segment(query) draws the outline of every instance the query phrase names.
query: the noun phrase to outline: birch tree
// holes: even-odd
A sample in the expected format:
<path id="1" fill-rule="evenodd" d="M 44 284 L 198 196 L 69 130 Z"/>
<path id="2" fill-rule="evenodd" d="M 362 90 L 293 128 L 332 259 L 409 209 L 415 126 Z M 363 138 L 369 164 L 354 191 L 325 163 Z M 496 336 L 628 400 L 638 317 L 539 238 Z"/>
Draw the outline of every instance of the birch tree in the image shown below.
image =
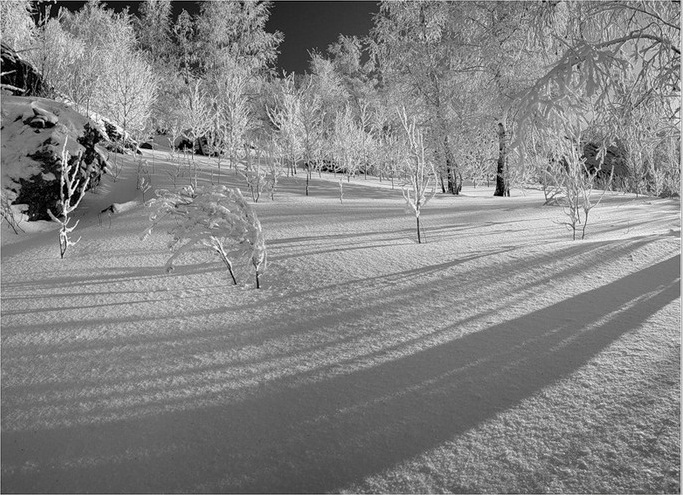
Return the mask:
<path id="1" fill-rule="evenodd" d="M 417 128 L 415 117 L 409 120 L 405 108 L 398 112 L 405 133 L 405 137 L 408 145 L 407 168 L 407 179 L 402 186 L 402 191 L 406 204 L 406 208 L 415 215 L 416 221 L 418 243 L 422 243 L 420 224 L 420 214 L 422 209 L 436 193 L 436 172 L 432 161 L 428 159 L 422 132 Z"/>
<path id="2" fill-rule="evenodd" d="M 221 147 L 227 152 L 231 169 L 236 170 L 236 166 L 239 152 L 244 146 L 247 133 L 255 127 L 255 120 L 247 94 L 247 74 L 241 71 L 235 70 L 230 72 L 225 72 L 215 79 L 216 91 L 216 119 L 218 135 Z"/>
<path id="3" fill-rule="evenodd" d="M 201 80 L 197 79 L 187 89 L 182 95 L 179 103 L 180 119 L 180 124 L 186 128 L 183 130 L 185 137 L 190 140 L 193 160 L 195 147 L 199 139 L 205 135 L 211 128 L 213 115 L 211 109 L 211 104 L 208 94 L 204 88 Z"/>
<path id="4" fill-rule="evenodd" d="M 139 54 L 131 53 L 125 59 L 120 70 L 114 72 L 106 81 L 106 91 L 110 96 L 105 102 L 105 109 L 108 115 L 123 128 L 124 134 L 129 133 L 139 138 L 149 123 L 152 108 L 157 96 L 158 80 L 151 67 Z"/>
<path id="5" fill-rule="evenodd" d="M 278 135 L 280 146 L 287 159 L 288 165 L 288 173 L 295 175 L 297 162 L 302 155 L 302 144 L 304 132 L 302 126 L 300 114 L 301 110 L 301 100 L 298 98 L 293 75 L 291 74 L 282 80 L 276 106 L 272 108 L 267 109 L 268 116 Z"/>
<path id="6" fill-rule="evenodd" d="M 467 25 L 459 21 L 470 17 L 458 14 L 463 7 L 461 2 L 382 2 L 372 33 L 371 51 L 386 83 L 402 94 L 401 100 L 409 101 L 414 115 L 419 110 L 424 116 L 421 126 L 429 132 L 424 144 L 439 157 L 440 167 L 448 178 L 448 190 L 454 194 L 458 192 L 455 181 L 458 165 L 454 160 L 449 136 L 454 116 L 454 109 L 457 104 L 458 72 L 481 69 L 481 63 L 471 60 L 462 49 L 463 41 L 468 36 Z"/>
<path id="7" fill-rule="evenodd" d="M 297 93 L 300 110 L 298 114 L 301 130 L 301 137 L 302 155 L 306 168 L 306 180 L 305 195 L 309 196 L 309 186 L 313 171 L 316 166 L 316 158 L 319 154 L 319 149 L 321 145 L 323 129 L 323 111 L 321 99 L 319 95 L 315 90 L 312 77 L 308 77 Z"/>
<path id="8" fill-rule="evenodd" d="M 333 155 L 335 159 L 335 173 L 340 172 L 344 174 L 349 182 L 351 177 L 355 175 L 359 167 L 362 156 L 362 150 L 361 145 L 363 137 L 361 135 L 362 131 L 358 126 L 354 120 L 352 111 L 350 105 L 347 104 L 342 111 L 337 111 L 335 121 L 333 139 Z"/>

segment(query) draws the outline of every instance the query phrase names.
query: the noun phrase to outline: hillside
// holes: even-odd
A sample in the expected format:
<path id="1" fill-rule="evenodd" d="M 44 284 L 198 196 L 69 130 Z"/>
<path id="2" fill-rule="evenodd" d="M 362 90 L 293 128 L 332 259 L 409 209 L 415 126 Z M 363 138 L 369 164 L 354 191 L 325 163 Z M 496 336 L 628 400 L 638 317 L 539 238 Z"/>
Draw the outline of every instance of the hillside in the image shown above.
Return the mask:
<path id="1" fill-rule="evenodd" d="M 310 197 L 304 196 L 303 177 L 283 178 L 273 201 L 264 197 L 254 206 L 265 231 L 270 260 L 261 291 L 254 289 L 250 273 L 241 273 L 241 285 L 232 287 L 218 259 L 206 251 L 194 250 L 169 275 L 162 269 L 169 254 L 163 228 L 142 242 L 149 212 L 142 206 L 133 157 L 117 157 L 125 165 L 116 183 L 108 177 L 77 211 L 79 243 L 60 261 L 57 234 L 51 224 L 40 223 L 18 236 L 2 225 L 2 492 L 537 492 L 679 492 L 680 455 L 680 201 L 610 193 L 594 211 L 586 241 L 571 241 L 559 207 L 544 207 L 539 190 L 512 190 L 512 198 L 492 198 L 493 188 L 464 186 L 462 196 L 438 195 L 423 210 L 426 244 L 416 244 L 413 216 L 405 214 L 401 192 L 373 178 L 344 184 L 344 204 L 340 203 L 334 176 L 313 177 Z M 174 168 L 167 151 L 143 151 L 154 187 L 170 187 Z M 211 159 L 196 157 L 200 182 L 215 177 Z M 112 203 L 122 205 L 121 212 L 100 224 L 97 214 Z M 225 169 L 221 182 L 244 188 L 243 180 Z"/>

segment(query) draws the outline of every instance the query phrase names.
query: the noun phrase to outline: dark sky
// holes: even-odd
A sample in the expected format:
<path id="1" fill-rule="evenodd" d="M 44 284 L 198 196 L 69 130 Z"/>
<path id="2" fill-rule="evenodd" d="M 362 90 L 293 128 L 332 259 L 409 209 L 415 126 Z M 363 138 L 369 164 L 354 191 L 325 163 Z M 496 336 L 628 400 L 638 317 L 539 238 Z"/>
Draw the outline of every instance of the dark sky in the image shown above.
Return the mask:
<path id="1" fill-rule="evenodd" d="M 328 45 L 337 40 L 339 34 L 362 36 L 367 35 L 372 27 L 372 14 L 378 12 L 379 8 L 377 2 L 367 1 L 280 1 L 275 2 L 266 29 L 270 32 L 278 30 L 284 33 L 286 39 L 280 46 L 279 66 L 289 72 L 303 72 L 308 69 L 308 51 L 317 48 L 322 52 L 326 51 Z"/>
<path id="2" fill-rule="evenodd" d="M 328 45 L 337 40 L 339 34 L 362 36 L 367 35 L 372 26 L 372 14 L 378 12 L 379 7 L 376 1 L 318 1 L 314 0 L 296 1 L 276 0 L 271 10 L 271 15 L 266 27 L 267 32 L 281 31 L 285 36 L 285 40 L 280 46 L 280 55 L 278 60 L 279 72 L 283 69 L 289 72 L 302 73 L 308 69 L 308 51 L 317 48 L 322 52 L 326 51 Z M 184 9 L 193 15 L 199 11 L 198 2 L 173 1 L 172 4 L 175 17 Z M 120 12 L 127 4 L 133 14 L 137 13 L 140 1 L 107 1 L 107 6 Z M 57 6 L 62 5 L 71 10 L 79 10 L 85 1 L 56 1 Z M 52 7 L 55 13 L 58 8 Z"/>

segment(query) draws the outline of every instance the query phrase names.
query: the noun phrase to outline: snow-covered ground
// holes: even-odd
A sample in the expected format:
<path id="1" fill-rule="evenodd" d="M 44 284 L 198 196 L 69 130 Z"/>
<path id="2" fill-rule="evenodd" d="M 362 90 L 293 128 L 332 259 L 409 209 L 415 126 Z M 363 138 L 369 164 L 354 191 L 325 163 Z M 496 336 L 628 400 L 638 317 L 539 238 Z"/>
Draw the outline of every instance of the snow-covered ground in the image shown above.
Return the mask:
<path id="1" fill-rule="evenodd" d="M 106 179 L 97 194 L 88 194 L 76 217 L 82 218 L 74 234 L 83 238 L 60 259 L 57 233 L 46 224 L 18 237 L 2 226 L 2 492 L 379 492 L 680 491 L 680 203 L 676 201 L 610 193 L 592 213 L 586 241 L 571 241 L 560 207 L 542 207 L 542 192 L 513 190 L 512 198 L 492 198 L 492 189 L 464 187 L 463 196 L 437 195 L 422 211 L 427 244 L 417 245 L 413 216 L 405 214 L 401 192 L 373 179 L 345 182 L 342 205 L 334 177 L 313 178 L 310 197 L 304 197 L 303 175 L 283 179 L 273 201 L 264 196 L 255 206 L 266 235 L 270 262 L 260 291 L 253 288 L 252 273 L 242 273 L 240 286 L 232 286 L 218 258 L 200 249 L 181 259 L 173 273 L 164 272 L 168 239 L 161 228 L 142 241 L 148 215 L 135 188 L 137 168 L 130 157 L 118 158 L 127 164 L 116 184 Z M 156 187 L 169 186 L 171 166 L 164 151 L 144 151 Z M 98 213 L 114 202 L 125 206 L 121 212 L 99 225 Z M 244 186 L 224 165 L 223 183 Z M 212 161 L 197 158 L 203 172 Z"/>

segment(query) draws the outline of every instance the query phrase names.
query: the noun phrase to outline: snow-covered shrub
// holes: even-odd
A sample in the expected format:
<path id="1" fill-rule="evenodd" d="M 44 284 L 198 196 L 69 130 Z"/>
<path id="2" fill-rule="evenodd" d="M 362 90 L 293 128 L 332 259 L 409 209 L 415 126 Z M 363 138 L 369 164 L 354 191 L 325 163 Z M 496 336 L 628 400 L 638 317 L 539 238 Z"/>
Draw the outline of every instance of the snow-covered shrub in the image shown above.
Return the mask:
<path id="1" fill-rule="evenodd" d="M 60 225 L 59 237 L 60 249 L 60 255 L 62 260 L 67 249 L 70 245 L 74 245 L 81 240 L 71 241 L 68 235 L 77 227 L 79 220 L 70 228 L 68 225 L 70 221 L 69 214 L 75 210 L 80 203 L 85 193 L 91 178 L 90 169 L 93 165 L 85 165 L 81 151 L 74 159 L 70 159 L 70 155 L 66 148 L 67 146 L 67 139 L 65 141 L 62 153 L 60 177 L 60 195 L 58 216 L 53 213 L 50 208 L 47 210 L 51 219 Z M 87 168 L 82 172 L 82 166 Z"/>
<path id="2" fill-rule="evenodd" d="M 268 175 L 268 171 L 261 162 L 261 150 L 257 148 L 256 155 L 257 153 L 256 160 L 253 160 L 251 153 L 247 149 L 246 156 L 246 165 L 244 171 L 239 171 L 239 173 L 245 180 L 254 202 L 258 202 L 261 195 L 268 186 L 269 184 Z"/>
<path id="3" fill-rule="evenodd" d="M 572 240 L 576 239 L 580 225 L 581 239 L 585 239 L 587 225 L 590 211 L 600 203 L 613 178 L 614 167 L 606 180 L 605 188 L 594 197 L 597 179 L 602 170 L 601 166 L 604 159 L 605 146 L 600 154 L 597 167 L 593 168 L 589 166 L 580 146 L 582 134 L 578 125 L 572 125 L 567 121 L 564 135 L 554 140 L 555 147 L 553 164 L 547 169 L 550 179 L 561 196 L 560 202 L 563 206 L 567 221 L 562 222 L 572 233 Z"/>
<path id="4" fill-rule="evenodd" d="M 266 247 L 261 225 L 254 211 L 246 201 L 239 190 L 220 185 L 204 186 L 199 187 L 190 185 L 177 191 L 161 190 L 156 191 L 156 198 L 149 201 L 146 205 L 156 210 L 149 216 L 151 224 L 144 236 L 145 239 L 164 218 L 171 217 L 176 220 L 175 226 L 168 233 L 173 237 L 167 246 L 174 252 L 166 264 L 167 271 L 171 271 L 175 260 L 181 255 L 197 245 L 204 246 L 216 252 L 226 266 L 234 284 L 237 282 L 233 265 L 233 260 L 241 261 L 249 265 L 255 270 L 256 288 L 260 288 L 260 275 L 266 270 Z"/>

